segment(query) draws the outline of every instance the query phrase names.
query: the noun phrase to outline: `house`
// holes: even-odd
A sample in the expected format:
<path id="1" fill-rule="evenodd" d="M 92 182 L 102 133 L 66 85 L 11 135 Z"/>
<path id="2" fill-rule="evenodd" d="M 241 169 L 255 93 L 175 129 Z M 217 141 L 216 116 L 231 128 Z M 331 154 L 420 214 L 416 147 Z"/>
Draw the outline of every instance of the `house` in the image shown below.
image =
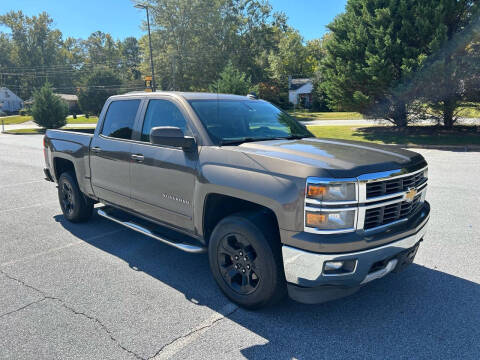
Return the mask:
<path id="1" fill-rule="evenodd" d="M 23 108 L 23 100 L 6 87 L 0 87 L 0 111 L 2 111 L 6 113 L 9 113 L 16 112 Z"/>
<path id="2" fill-rule="evenodd" d="M 289 78 L 289 102 L 295 105 L 301 105 L 306 108 L 310 108 L 312 104 L 313 96 L 312 97 L 313 87 L 313 81 L 307 78 L 301 79 L 295 79 Z"/>
<path id="3" fill-rule="evenodd" d="M 79 111 L 78 99 L 77 95 L 69 94 L 62 94 L 56 93 L 55 95 L 60 97 L 61 99 L 67 103 L 69 109 L 69 113 L 78 113 Z"/>

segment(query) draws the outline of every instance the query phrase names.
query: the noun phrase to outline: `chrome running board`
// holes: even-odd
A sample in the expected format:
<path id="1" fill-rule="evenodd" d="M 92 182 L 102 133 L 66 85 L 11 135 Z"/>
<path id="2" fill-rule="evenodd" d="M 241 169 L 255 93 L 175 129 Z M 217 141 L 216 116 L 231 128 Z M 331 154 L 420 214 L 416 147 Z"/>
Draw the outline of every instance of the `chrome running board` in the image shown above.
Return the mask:
<path id="1" fill-rule="evenodd" d="M 191 244 L 184 242 L 179 242 L 172 240 L 168 239 L 165 237 L 155 233 L 153 230 L 149 229 L 145 226 L 140 225 L 130 220 L 123 220 L 110 214 L 106 208 L 102 208 L 97 210 L 98 215 L 117 223 L 142 234 L 148 236 L 168 245 L 183 251 L 190 253 L 203 253 L 207 252 L 207 248 L 199 244 Z"/>

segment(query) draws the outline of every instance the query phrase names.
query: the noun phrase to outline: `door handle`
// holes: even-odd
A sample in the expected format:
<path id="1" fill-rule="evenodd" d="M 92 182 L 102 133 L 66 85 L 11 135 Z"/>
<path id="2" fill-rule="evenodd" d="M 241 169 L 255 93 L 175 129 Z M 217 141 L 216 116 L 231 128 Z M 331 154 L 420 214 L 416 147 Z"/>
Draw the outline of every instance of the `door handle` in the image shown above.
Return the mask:
<path id="1" fill-rule="evenodd" d="M 131 157 L 134 161 L 141 162 L 143 162 L 144 158 L 145 157 L 141 154 L 132 154 Z"/>
<path id="2" fill-rule="evenodd" d="M 99 153 L 103 150 L 99 147 L 96 146 L 91 148 L 92 152 L 97 153 Z"/>

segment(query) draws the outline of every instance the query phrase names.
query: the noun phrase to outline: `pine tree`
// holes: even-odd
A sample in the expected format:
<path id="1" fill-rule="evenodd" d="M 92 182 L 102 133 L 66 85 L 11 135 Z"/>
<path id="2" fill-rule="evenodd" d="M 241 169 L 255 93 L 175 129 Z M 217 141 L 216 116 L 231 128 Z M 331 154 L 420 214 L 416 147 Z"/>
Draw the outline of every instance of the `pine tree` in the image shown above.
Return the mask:
<path id="1" fill-rule="evenodd" d="M 66 117 L 68 113 L 68 106 L 62 99 L 54 94 L 52 90 L 51 84 L 47 82 L 38 90 L 34 92 L 34 103 L 32 109 L 33 121 L 38 125 L 44 128 L 60 128 L 66 124 Z"/>
<path id="2" fill-rule="evenodd" d="M 245 73 L 241 72 L 237 68 L 236 69 L 230 61 L 220 74 L 220 78 L 209 86 L 209 90 L 212 92 L 242 95 L 247 95 L 250 90 L 252 86 L 250 78 L 247 77 Z"/>
<path id="3" fill-rule="evenodd" d="M 406 86 L 428 55 L 430 42 L 436 30 L 432 21 L 430 11 L 436 0 L 417 1 L 413 0 L 349 0 L 346 7 L 346 12 L 340 15 L 328 26 L 332 34 L 326 45 L 327 53 L 322 65 L 323 79 L 322 87 L 329 99 L 330 106 L 339 109 L 358 111 L 367 116 L 386 119 L 401 127 L 406 126 L 409 120 L 408 107 L 410 100 L 405 93 Z"/>

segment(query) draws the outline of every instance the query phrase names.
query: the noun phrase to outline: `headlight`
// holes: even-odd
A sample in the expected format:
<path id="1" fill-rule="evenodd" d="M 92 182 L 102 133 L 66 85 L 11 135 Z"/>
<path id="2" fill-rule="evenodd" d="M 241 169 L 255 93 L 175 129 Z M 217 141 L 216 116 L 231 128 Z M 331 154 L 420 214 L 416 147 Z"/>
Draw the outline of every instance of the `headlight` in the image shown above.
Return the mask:
<path id="1" fill-rule="evenodd" d="M 307 210 L 305 214 L 305 225 L 308 227 L 315 228 L 321 230 L 330 230 L 349 229 L 353 229 L 355 226 L 356 211 L 354 210 L 323 211 L 311 211 Z"/>
<path id="2" fill-rule="evenodd" d="M 426 179 L 428 179 L 428 166 L 423 172 L 423 177 Z"/>
<path id="3" fill-rule="evenodd" d="M 307 198 L 317 199 L 317 200 L 326 202 L 331 201 L 356 201 L 356 183 L 333 183 L 331 184 L 307 184 Z"/>

